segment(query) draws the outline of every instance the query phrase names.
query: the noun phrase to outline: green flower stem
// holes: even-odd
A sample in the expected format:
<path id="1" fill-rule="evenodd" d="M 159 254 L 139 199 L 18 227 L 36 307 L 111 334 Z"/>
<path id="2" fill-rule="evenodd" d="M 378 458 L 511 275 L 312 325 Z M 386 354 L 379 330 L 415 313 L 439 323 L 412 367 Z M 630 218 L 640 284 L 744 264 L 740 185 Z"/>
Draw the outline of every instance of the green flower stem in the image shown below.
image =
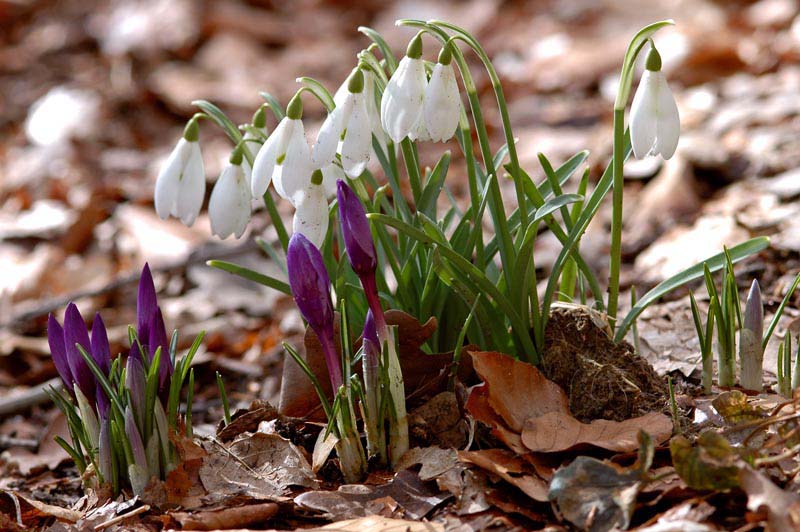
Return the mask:
<path id="1" fill-rule="evenodd" d="M 624 124 L 624 117 L 625 111 L 624 109 L 615 109 L 613 123 L 613 173 L 611 243 L 610 258 L 607 313 L 613 331 L 615 327 L 620 284 L 621 250 L 623 195 L 623 176 Z"/>
<path id="2" fill-rule="evenodd" d="M 414 143 L 407 137 L 401 141 L 401 149 L 408 176 L 412 191 L 415 207 L 417 206 L 422 194 L 422 190 L 421 177 L 415 151 Z"/>
<path id="3" fill-rule="evenodd" d="M 473 231 L 475 239 L 474 245 L 476 266 L 481 270 L 485 270 L 486 263 L 482 227 L 482 219 L 480 207 L 480 192 L 478 184 L 477 171 L 475 158 L 473 150 L 471 131 L 466 113 L 462 106 L 459 122 L 459 128 L 462 151 L 465 157 L 467 170 L 468 184 L 470 192 L 471 208 Z"/>

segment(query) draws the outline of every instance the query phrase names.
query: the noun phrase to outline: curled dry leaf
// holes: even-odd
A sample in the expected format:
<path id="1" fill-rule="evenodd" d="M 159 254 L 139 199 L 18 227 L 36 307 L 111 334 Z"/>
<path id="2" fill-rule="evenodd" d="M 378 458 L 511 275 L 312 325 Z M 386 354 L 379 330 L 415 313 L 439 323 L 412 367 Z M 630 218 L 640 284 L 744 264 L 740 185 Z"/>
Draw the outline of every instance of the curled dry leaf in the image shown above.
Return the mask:
<path id="1" fill-rule="evenodd" d="M 475 465 L 490 473 L 498 476 L 507 482 L 518 488 L 529 497 L 537 501 L 544 502 L 548 501 L 548 486 L 546 481 L 538 477 L 529 463 L 521 458 L 506 450 L 498 449 L 490 449 L 477 451 L 459 451 L 458 456 L 461 461 Z"/>
<path id="2" fill-rule="evenodd" d="M 686 438 L 682 436 L 676 436 L 670 442 L 670 449 L 674 468 L 683 481 L 689 486 L 696 489 L 704 489 L 725 490 L 733 488 L 739 485 L 739 472 L 742 463 L 738 455 L 725 438 L 714 431 L 707 431 L 699 436 L 696 447 Z"/>
<path id="3" fill-rule="evenodd" d="M 547 379 L 533 366 L 496 352 L 471 352 L 476 373 L 486 382 L 483 386 L 474 388 L 467 403 L 467 410 L 477 419 L 491 426 L 494 434 L 516 452 L 521 454 L 528 451 L 543 452 L 553 452 L 569 450 L 577 446 L 588 445 L 620 452 L 637 450 L 637 432 L 645 430 L 657 444 L 664 441 L 672 434 L 672 422 L 666 415 L 656 412 L 623 421 L 595 420 L 587 424 L 579 422 L 569 411 L 567 397 L 558 385 Z"/>
<path id="4" fill-rule="evenodd" d="M 637 468 L 623 468 L 615 464 L 580 455 L 568 466 L 557 471 L 550 485 L 549 498 L 557 502 L 559 509 L 565 518 L 581 529 L 593 532 L 604 532 L 617 527 L 624 529 L 629 525 L 636 499 L 642 485 L 641 471 Z"/>
<path id="5" fill-rule="evenodd" d="M 224 508 L 219 510 L 209 511 L 200 511 L 191 513 L 185 512 L 176 512 L 171 514 L 181 525 L 184 530 L 188 529 L 201 530 L 230 529 L 252 525 L 265 522 L 277 513 L 279 509 L 278 505 L 272 502 L 236 507 Z"/>
<path id="6" fill-rule="evenodd" d="M 375 515 L 367 517 L 336 522 L 322 527 L 310 529 L 302 529 L 306 532 L 326 532 L 330 531 L 341 532 L 445 532 L 445 526 L 439 523 L 423 521 L 414 521 L 388 518 Z"/>
<path id="7" fill-rule="evenodd" d="M 213 441 L 206 446 L 210 456 L 205 458 L 199 474 L 203 485 L 213 499 L 222 500 L 238 495 L 243 495 L 258 499 L 280 501 L 289 491 L 291 486 L 301 486 L 315 489 L 318 484 L 308 462 L 300 450 L 289 441 L 276 434 L 267 434 L 258 432 L 253 434 L 244 434 L 228 445 Z"/>
<path id="8" fill-rule="evenodd" d="M 767 523 L 766 532 L 795 532 L 800 531 L 800 497 L 795 493 L 781 489 L 777 486 L 762 473 L 747 466 L 743 466 L 739 472 L 739 479 L 741 487 L 747 494 L 748 498 L 747 508 L 751 511 L 758 512 L 765 509 L 767 514 Z"/>

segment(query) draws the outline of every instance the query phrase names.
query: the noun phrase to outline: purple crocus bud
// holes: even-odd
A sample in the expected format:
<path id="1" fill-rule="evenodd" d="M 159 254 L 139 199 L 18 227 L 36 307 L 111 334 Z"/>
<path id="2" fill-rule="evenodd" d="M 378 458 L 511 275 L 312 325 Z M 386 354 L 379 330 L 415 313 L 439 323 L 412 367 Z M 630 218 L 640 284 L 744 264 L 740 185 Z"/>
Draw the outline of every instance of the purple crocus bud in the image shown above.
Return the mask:
<path id="1" fill-rule="evenodd" d="M 100 427 L 98 451 L 98 467 L 105 483 L 111 483 L 113 474 L 113 467 L 112 454 L 113 450 L 111 442 L 110 425 L 109 419 L 105 418 L 100 420 Z"/>
<path id="2" fill-rule="evenodd" d="M 142 438 L 138 429 L 131 409 L 127 406 L 125 413 L 125 429 L 126 435 L 131 445 L 134 463 L 146 472 L 148 470 L 145 450 Z"/>
<path id="3" fill-rule="evenodd" d="M 143 364 L 140 358 L 131 356 L 127 359 L 125 377 L 125 387 L 129 390 L 134 412 L 137 417 L 139 424 L 143 426 L 145 412 L 146 392 L 146 379 Z"/>
<path id="4" fill-rule="evenodd" d="M 371 309 L 367 311 L 362 336 L 362 342 L 367 356 L 373 356 L 378 357 L 381 351 L 379 339 L 372 310 Z"/>
<path id="5" fill-rule="evenodd" d="M 73 383 L 73 379 L 67 355 L 64 339 L 64 331 L 58 321 L 53 314 L 49 314 L 47 331 L 49 344 L 53 361 L 66 389 L 72 395 Z"/>
<path id="6" fill-rule="evenodd" d="M 87 353 L 91 353 L 91 345 L 84 320 L 77 307 L 74 303 L 70 303 L 66 308 L 64 323 L 64 342 L 68 361 L 73 377 L 73 381 L 80 389 L 90 403 L 94 404 L 96 382 L 90 368 L 79 351 L 77 345 L 81 346 Z"/>
<path id="7" fill-rule="evenodd" d="M 150 328 L 157 310 L 157 298 L 154 284 L 149 265 L 146 262 L 142 271 L 138 287 L 137 304 L 137 332 L 141 343 L 148 342 L 150 335 Z"/>
<path id="8" fill-rule="evenodd" d="M 339 359 L 336 353 L 334 339 L 334 314 L 331 298 L 331 289 L 329 277 L 319 250 L 301 233 L 295 233 L 290 240 L 287 250 L 287 267 L 289 282 L 294 299 L 303 317 L 318 337 L 324 352 L 333 389 L 337 391 L 343 382 Z"/>
<path id="9" fill-rule="evenodd" d="M 359 198 L 344 181 L 338 179 L 337 188 L 337 193 L 340 223 L 348 258 L 355 273 L 361 277 L 365 275 L 374 274 L 377 266 L 377 256 L 365 210 Z"/>
<path id="10" fill-rule="evenodd" d="M 106 376 L 110 373 L 111 353 L 105 325 L 99 313 L 96 313 L 92 326 L 91 333 L 91 354 L 93 359 Z M 109 399 L 99 382 L 96 385 L 96 393 L 97 405 L 101 418 L 107 417 L 110 406 Z"/>
<path id="11" fill-rule="evenodd" d="M 385 320 L 379 297 L 375 275 L 377 266 L 377 255 L 365 210 L 360 200 L 352 189 L 344 181 L 339 180 L 337 184 L 337 193 L 340 224 L 349 261 L 355 273 L 359 276 L 370 309 L 373 313 L 379 333 L 382 337 L 387 334 Z"/>
<path id="12" fill-rule="evenodd" d="M 156 306 L 156 311 L 153 316 L 149 329 L 149 336 L 147 340 L 148 349 L 153 357 L 156 351 L 161 348 L 159 367 L 159 388 L 162 392 L 169 386 L 168 382 L 173 373 L 174 368 L 169 349 L 169 343 L 163 318 L 160 308 Z"/>

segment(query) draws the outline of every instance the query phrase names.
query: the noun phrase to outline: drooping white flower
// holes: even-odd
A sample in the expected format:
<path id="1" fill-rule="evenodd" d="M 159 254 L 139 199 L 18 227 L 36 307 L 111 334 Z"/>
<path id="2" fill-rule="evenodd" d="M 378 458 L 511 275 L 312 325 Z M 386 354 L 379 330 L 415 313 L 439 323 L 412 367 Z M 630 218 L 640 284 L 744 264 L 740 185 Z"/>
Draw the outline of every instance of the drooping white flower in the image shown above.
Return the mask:
<path id="1" fill-rule="evenodd" d="M 655 48 L 651 48 L 647 58 L 645 71 L 633 99 L 630 117 L 630 132 L 633 150 L 636 157 L 640 159 L 650 155 L 660 155 L 665 159 L 671 158 L 677 148 L 680 132 L 680 119 L 677 105 L 661 68 L 661 59 Z"/>
<path id="2" fill-rule="evenodd" d="M 287 108 L 287 114 L 259 150 L 254 162 L 251 183 L 251 190 L 254 197 L 262 197 L 271 182 L 274 182 L 275 188 L 279 195 L 287 199 L 291 198 L 294 193 L 305 186 L 312 169 L 310 150 L 305 135 L 304 127 L 302 121 L 302 104 L 299 93 L 290 102 Z"/>
<path id="3" fill-rule="evenodd" d="M 405 56 L 401 61 L 388 83 L 384 91 L 381 102 L 381 121 L 384 129 L 392 140 L 396 143 L 400 142 L 414 130 L 422 113 L 425 88 L 427 81 L 423 60 L 421 59 L 422 51 L 421 36 L 417 35 L 410 43 Z"/>
<path id="4" fill-rule="evenodd" d="M 194 223 L 202 206 L 206 188 L 205 173 L 199 142 L 199 130 L 196 120 L 191 120 L 187 125 L 183 136 L 179 141 L 160 170 L 155 186 L 154 201 L 157 214 L 162 219 L 167 219 L 170 215 L 180 219 L 185 225 L 190 226 Z"/>
<path id="5" fill-rule="evenodd" d="M 372 126 L 367 106 L 364 74 L 358 69 L 351 74 L 346 83 L 347 89 L 343 92 L 340 88 L 335 98 L 336 106 L 330 113 L 322 125 L 312 152 L 312 160 L 318 168 L 333 162 L 337 150 L 341 155 L 343 168 L 349 177 L 355 178 L 361 175 L 366 167 L 372 153 Z"/>
<path id="6" fill-rule="evenodd" d="M 236 149 L 231 157 L 231 161 L 223 170 L 211 194 L 208 209 L 212 233 L 224 239 L 233 234 L 237 239 L 241 237 L 251 217 L 251 196 L 250 185 L 243 167 L 241 149 Z"/>
<path id="7" fill-rule="evenodd" d="M 266 127 L 266 113 L 263 105 L 254 114 L 250 125 L 255 129 L 262 132 L 266 137 L 268 133 Z M 244 147 L 252 156 L 254 160 L 258 152 L 257 149 L 258 145 L 254 141 L 260 139 L 258 135 L 251 130 L 253 129 L 248 129 L 243 136 L 244 143 Z M 247 177 L 248 184 L 248 188 L 250 188 L 252 169 L 247 156 L 242 161 L 242 167 Z"/>
<path id="8" fill-rule="evenodd" d="M 459 122 L 461 107 L 460 96 L 453 66 L 451 65 L 452 56 L 448 45 L 444 47 L 440 53 L 438 61 L 433 69 L 430 80 L 425 89 L 423 109 L 423 117 L 424 123 L 431 140 L 438 142 L 448 140 L 454 135 Z"/>
<path id="9" fill-rule="evenodd" d="M 291 200 L 296 210 L 293 219 L 293 231 L 301 233 L 317 247 L 321 247 L 324 242 L 329 223 L 328 198 L 335 196 L 337 180 L 343 177 L 343 172 L 338 166 L 331 164 L 322 169 L 318 169 L 314 171 L 307 186 L 295 193 Z"/>

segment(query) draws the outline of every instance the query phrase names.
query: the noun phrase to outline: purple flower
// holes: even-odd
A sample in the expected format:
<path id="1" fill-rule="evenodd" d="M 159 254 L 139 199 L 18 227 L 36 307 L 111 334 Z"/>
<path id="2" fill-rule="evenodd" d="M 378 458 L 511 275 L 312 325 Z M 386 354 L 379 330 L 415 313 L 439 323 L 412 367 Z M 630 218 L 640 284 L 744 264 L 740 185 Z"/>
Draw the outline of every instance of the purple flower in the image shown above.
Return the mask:
<path id="1" fill-rule="evenodd" d="M 289 282 L 294 299 L 303 317 L 318 337 L 322 346 L 334 391 L 338 390 L 343 381 L 341 369 L 334 342 L 334 314 L 331 298 L 330 280 L 320 252 L 302 233 L 295 233 L 290 240 L 287 251 L 287 266 Z"/>
<path id="2" fill-rule="evenodd" d="M 72 394 L 75 383 L 90 403 L 98 405 L 101 418 L 107 414 L 110 404 L 108 399 L 76 345 L 80 345 L 92 358 L 106 376 L 110 372 L 111 354 L 105 326 L 99 313 L 94 318 L 90 340 L 83 317 L 75 304 L 70 302 L 65 313 L 63 329 L 55 317 L 51 314 L 48 321 L 48 339 L 54 363 L 61 378 L 70 394 Z"/>
<path id="3" fill-rule="evenodd" d="M 371 309 L 367 311 L 362 336 L 362 342 L 368 357 L 379 357 L 381 350 L 380 343 L 372 310 Z"/>
<path id="4" fill-rule="evenodd" d="M 91 370 L 78 349 L 78 344 L 87 353 L 92 353 L 91 346 L 84 319 L 74 303 L 70 303 L 67 307 L 64 320 L 64 342 L 67 358 L 74 382 L 90 402 L 94 403 L 96 383 Z"/>
<path id="5" fill-rule="evenodd" d="M 360 200 L 357 196 L 344 181 L 339 180 L 337 193 L 340 223 L 347 253 L 350 263 L 355 273 L 361 277 L 365 275 L 374 274 L 377 266 L 377 256 L 365 210 Z"/>
<path id="6" fill-rule="evenodd" d="M 383 336 L 386 327 L 385 320 L 378 293 L 376 278 L 377 256 L 368 221 L 364 207 L 358 197 L 344 181 L 339 180 L 337 193 L 340 224 L 349 261 L 354 271 L 359 277 L 370 309 L 374 315 L 378 330 Z"/>
<path id="7" fill-rule="evenodd" d="M 169 347 L 169 342 L 162 314 L 158 304 L 153 278 L 148 264 L 146 263 L 141 274 L 138 288 L 137 305 L 137 336 L 144 352 L 140 353 L 136 346 L 132 346 L 131 356 L 143 358 L 146 352 L 148 360 L 152 360 L 155 353 L 160 346 L 161 350 L 159 369 L 159 389 L 163 394 L 169 387 L 168 381 L 174 370 L 173 362 L 170 356 Z"/>
<path id="8" fill-rule="evenodd" d="M 142 438 L 138 429 L 131 409 L 127 406 L 125 413 L 124 427 L 126 435 L 130 443 L 134 461 L 135 464 L 141 468 L 145 473 L 147 470 L 147 463 L 146 454 Z"/>

